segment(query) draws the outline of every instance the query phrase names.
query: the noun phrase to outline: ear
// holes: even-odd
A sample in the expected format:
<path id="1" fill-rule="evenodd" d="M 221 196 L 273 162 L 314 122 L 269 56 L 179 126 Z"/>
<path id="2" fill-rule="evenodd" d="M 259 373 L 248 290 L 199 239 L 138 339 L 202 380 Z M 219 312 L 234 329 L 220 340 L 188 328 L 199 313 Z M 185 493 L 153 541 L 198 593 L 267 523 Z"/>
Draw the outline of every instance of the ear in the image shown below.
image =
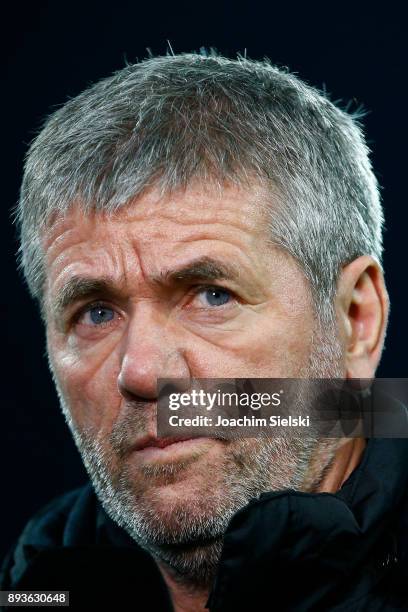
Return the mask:
<path id="1" fill-rule="evenodd" d="M 347 378 L 373 378 L 380 359 L 384 341 L 389 309 L 389 301 L 381 268 L 377 261 L 369 256 L 361 256 L 343 268 L 339 279 L 336 303 L 340 334 L 344 342 L 346 373 Z"/>

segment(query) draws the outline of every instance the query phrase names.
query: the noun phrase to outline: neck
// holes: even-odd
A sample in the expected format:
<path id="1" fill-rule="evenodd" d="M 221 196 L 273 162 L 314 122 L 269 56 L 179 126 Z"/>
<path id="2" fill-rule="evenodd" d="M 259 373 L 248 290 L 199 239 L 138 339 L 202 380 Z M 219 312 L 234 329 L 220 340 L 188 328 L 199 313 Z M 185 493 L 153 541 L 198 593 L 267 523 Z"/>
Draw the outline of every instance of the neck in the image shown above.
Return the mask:
<path id="1" fill-rule="evenodd" d="M 172 571 L 168 566 L 157 560 L 158 566 L 160 570 L 169 591 L 173 606 L 174 612 L 198 612 L 201 610 L 205 611 L 205 607 L 209 594 L 209 589 L 194 587 L 186 584 L 175 578 Z"/>
<path id="2" fill-rule="evenodd" d="M 338 491 L 354 470 L 359 464 L 366 445 L 365 439 L 361 438 L 356 438 L 352 439 L 345 439 L 337 449 L 333 457 L 324 470 L 314 465 L 320 476 L 315 481 L 315 486 L 310 488 L 316 492 L 321 492 L 334 493 Z M 311 471 L 313 477 L 313 468 Z"/>

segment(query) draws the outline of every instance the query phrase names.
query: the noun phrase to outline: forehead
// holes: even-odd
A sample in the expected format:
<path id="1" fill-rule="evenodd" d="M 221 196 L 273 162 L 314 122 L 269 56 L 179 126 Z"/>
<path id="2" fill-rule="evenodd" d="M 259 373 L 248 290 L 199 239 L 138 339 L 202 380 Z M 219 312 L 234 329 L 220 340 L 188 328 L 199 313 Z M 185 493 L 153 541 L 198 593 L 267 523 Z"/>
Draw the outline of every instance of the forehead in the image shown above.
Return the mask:
<path id="1" fill-rule="evenodd" d="M 94 261 L 103 252 L 121 250 L 124 257 L 127 246 L 136 249 L 152 260 L 177 255 L 177 250 L 190 250 L 199 246 L 203 250 L 212 240 L 212 248 L 227 247 L 244 251 L 261 250 L 268 240 L 269 234 L 266 221 L 266 210 L 272 196 L 259 186 L 250 190 L 231 186 L 222 190 L 194 187 L 166 196 L 161 196 L 154 191 L 139 197 L 125 205 L 115 213 L 98 212 L 84 213 L 79 205 L 75 205 L 62 217 L 56 219 L 43 235 L 47 271 L 69 264 L 71 257 L 81 257 Z"/>

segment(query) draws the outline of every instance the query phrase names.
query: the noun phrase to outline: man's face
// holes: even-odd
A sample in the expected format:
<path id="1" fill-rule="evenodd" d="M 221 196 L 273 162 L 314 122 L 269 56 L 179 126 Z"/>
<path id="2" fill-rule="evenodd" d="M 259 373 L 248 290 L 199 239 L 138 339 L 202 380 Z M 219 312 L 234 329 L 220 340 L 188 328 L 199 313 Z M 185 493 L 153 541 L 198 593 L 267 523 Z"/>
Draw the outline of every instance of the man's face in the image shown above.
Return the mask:
<path id="1" fill-rule="evenodd" d="M 305 278 L 291 257 L 269 244 L 263 204 L 265 197 L 261 190 L 245 191 L 231 186 L 219 194 L 194 188 L 161 199 L 154 191 L 138 199 L 112 217 L 97 213 L 85 216 L 76 208 L 47 232 L 44 239 L 47 272 L 46 299 L 48 352 L 59 393 L 78 445 L 106 509 L 136 537 L 149 543 L 189 541 L 195 537 L 220 535 L 234 511 L 263 490 L 293 485 L 305 467 L 305 448 L 280 441 L 196 439 L 160 448 L 152 446 L 134 450 L 141 439 L 155 441 L 156 385 L 157 378 L 303 377 L 309 373 L 315 322 L 309 289 Z"/>

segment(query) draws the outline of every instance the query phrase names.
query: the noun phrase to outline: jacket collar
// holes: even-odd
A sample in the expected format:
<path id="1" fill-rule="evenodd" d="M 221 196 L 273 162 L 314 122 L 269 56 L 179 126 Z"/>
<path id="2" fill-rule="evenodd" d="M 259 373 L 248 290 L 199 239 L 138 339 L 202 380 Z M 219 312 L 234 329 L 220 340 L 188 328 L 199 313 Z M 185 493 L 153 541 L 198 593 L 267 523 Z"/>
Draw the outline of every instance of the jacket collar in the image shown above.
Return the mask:
<path id="1" fill-rule="evenodd" d="M 322 609 L 343 609 L 341 602 L 345 602 L 348 610 L 354 602 L 368 596 L 374 590 L 381 591 L 379 584 L 391 566 L 407 555 L 405 545 L 400 538 L 398 522 L 408 485 L 408 439 L 370 439 L 360 464 L 336 494 L 308 494 L 290 490 L 263 494 L 237 513 L 231 521 L 225 536 L 224 546 L 217 577 L 208 604 L 212 611 L 245 609 L 243 602 L 258 601 L 267 593 L 279 610 L 309 610 L 317 606 Z"/>

